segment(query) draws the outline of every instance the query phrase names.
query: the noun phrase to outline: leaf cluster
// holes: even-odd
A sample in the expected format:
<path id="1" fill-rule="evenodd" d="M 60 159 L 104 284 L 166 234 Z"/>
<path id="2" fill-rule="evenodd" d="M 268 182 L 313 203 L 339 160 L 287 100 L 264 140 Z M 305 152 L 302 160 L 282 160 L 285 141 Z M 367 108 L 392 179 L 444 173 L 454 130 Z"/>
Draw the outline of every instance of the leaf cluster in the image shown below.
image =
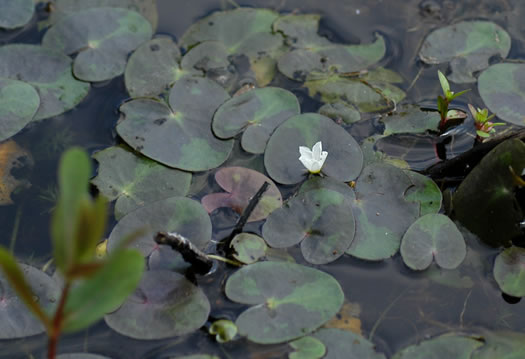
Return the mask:
<path id="1" fill-rule="evenodd" d="M 456 93 L 450 90 L 450 85 L 446 77 L 442 72 L 438 70 L 438 75 L 441 86 L 443 92 L 443 96 L 438 95 L 437 100 L 438 112 L 440 113 L 441 119 L 439 127 L 442 131 L 447 121 L 451 117 L 449 113 L 452 112 L 448 110 L 451 101 L 469 91 L 469 89 Z"/>
<path id="2" fill-rule="evenodd" d="M 505 125 L 505 123 L 499 122 L 494 123 L 490 121 L 496 114 L 488 115 L 488 109 L 484 109 L 476 108 L 470 104 L 468 106 L 474 120 L 476 129 L 476 133 L 479 138 L 488 138 L 491 134 L 495 133 L 494 126 L 498 126 Z"/>

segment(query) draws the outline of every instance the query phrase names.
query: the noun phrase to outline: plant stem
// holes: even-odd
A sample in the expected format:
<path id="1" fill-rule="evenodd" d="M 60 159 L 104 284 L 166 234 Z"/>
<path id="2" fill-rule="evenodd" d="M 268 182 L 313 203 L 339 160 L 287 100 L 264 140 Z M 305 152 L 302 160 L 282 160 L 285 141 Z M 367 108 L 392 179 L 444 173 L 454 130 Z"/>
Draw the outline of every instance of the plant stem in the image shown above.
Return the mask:
<path id="1" fill-rule="evenodd" d="M 62 327 L 63 317 L 66 301 L 67 297 L 69 293 L 71 283 L 66 280 L 57 309 L 53 318 L 51 332 L 49 333 L 48 348 L 48 359 L 55 359 L 57 351 L 58 341 Z"/>

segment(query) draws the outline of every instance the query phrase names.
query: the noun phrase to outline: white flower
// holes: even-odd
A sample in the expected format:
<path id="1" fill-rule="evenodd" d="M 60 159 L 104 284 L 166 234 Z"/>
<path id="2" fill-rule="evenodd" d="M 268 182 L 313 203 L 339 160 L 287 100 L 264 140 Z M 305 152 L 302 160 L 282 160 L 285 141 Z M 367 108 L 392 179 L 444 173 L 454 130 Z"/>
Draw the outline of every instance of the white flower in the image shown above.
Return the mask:
<path id="1" fill-rule="evenodd" d="M 328 152 L 322 150 L 322 145 L 321 140 L 315 144 L 311 151 L 308 147 L 302 146 L 299 147 L 300 156 L 299 159 L 303 165 L 307 168 L 309 172 L 315 174 L 320 172 L 323 165 L 327 157 Z"/>

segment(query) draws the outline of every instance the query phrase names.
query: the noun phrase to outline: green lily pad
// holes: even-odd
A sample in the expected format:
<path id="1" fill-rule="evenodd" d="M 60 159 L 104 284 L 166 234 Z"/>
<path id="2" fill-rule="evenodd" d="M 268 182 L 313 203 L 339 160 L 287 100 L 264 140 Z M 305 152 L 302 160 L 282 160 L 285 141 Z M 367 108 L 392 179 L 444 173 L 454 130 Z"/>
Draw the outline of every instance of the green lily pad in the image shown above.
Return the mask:
<path id="1" fill-rule="evenodd" d="M 329 153 L 321 173 L 341 181 L 349 181 L 355 179 L 361 171 L 363 160 L 363 156 L 360 148 L 354 138 L 341 127 L 328 118 L 318 114 L 309 113 L 295 116 L 287 120 L 276 129 L 268 142 L 264 159 L 266 169 L 271 178 L 282 184 L 294 184 L 303 180 L 309 172 L 299 160 L 299 146 L 305 146 L 311 148 L 316 142 L 321 141 L 323 145 L 323 149 Z"/>
<path id="2" fill-rule="evenodd" d="M 331 118 L 339 124 L 349 124 L 357 122 L 361 120 L 361 116 L 359 112 L 351 105 L 344 102 L 337 102 L 332 104 L 330 103 L 324 105 L 317 111 L 322 115 Z"/>
<path id="3" fill-rule="evenodd" d="M 441 208 L 443 197 L 441 191 L 437 185 L 432 179 L 413 171 L 406 170 L 405 172 L 412 182 L 413 186 L 408 189 L 405 196 L 406 200 L 420 203 L 420 216 L 433 213 L 438 213 Z"/>
<path id="4" fill-rule="evenodd" d="M 410 226 L 402 238 L 400 250 L 403 260 L 407 266 L 414 270 L 423 270 L 429 267 L 434 258 L 439 267 L 446 269 L 453 269 L 459 266 L 464 259 L 466 254 L 466 245 L 463 237 L 454 223 L 447 216 L 440 214 L 427 214 L 416 221 Z"/>
<path id="5" fill-rule="evenodd" d="M 303 193 L 289 200 L 283 207 L 272 212 L 262 228 L 263 238 L 271 247 L 280 248 L 286 248 L 301 243 L 301 250 L 305 259 L 312 264 L 323 264 L 331 262 L 343 255 L 350 245 L 354 237 L 355 229 L 355 224 L 350 201 L 341 193 L 327 189 L 314 189 Z"/>
<path id="6" fill-rule="evenodd" d="M 50 15 L 50 23 L 54 24 L 63 18 L 80 11 L 92 8 L 107 7 L 111 7 L 122 8 L 138 12 L 150 22 L 153 29 L 156 29 L 158 21 L 157 0 L 54 0 L 53 5 L 53 10 Z"/>
<path id="7" fill-rule="evenodd" d="M 496 358 L 501 359 L 519 359 L 525 357 L 525 336 L 523 333 L 506 331 L 499 331 L 497 332 L 491 331 L 483 334 L 485 344 L 473 353 L 471 359 L 492 359 Z"/>
<path id="8" fill-rule="evenodd" d="M 385 125 L 384 136 L 399 133 L 423 133 L 427 131 L 432 131 L 437 132 L 440 120 L 440 114 L 436 111 L 425 111 L 420 109 L 419 106 L 411 105 L 404 105 L 393 114 L 381 118 L 381 120 Z"/>
<path id="9" fill-rule="evenodd" d="M 472 354 L 475 350 L 483 345 L 482 341 L 473 339 L 469 337 L 451 334 L 446 334 L 441 336 L 426 340 L 418 344 L 409 346 L 396 353 L 392 359 L 442 359 L 446 358 L 463 359 L 470 359 Z"/>
<path id="10" fill-rule="evenodd" d="M 122 147 L 111 147 L 96 153 L 93 157 L 99 162 L 98 175 L 91 181 L 106 198 L 111 201 L 116 200 L 115 207 L 115 216 L 118 220 L 128 213 L 146 204 L 169 197 L 184 196 L 188 193 L 192 175 L 188 173 L 166 167 L 145 157 L 135 155 Z"/>
<path id="11" fill-rule="evenodd" d="M 334 328 L 323 328 L 314 334 L 313 336 L 323 342 L 327 349 L 327 355 L 322 358 L 327 359 L 385 359 L 385 355 L 381 353 L 377 353 L 374 349 L 374 344 L 361 336 L 352 332 Z"/>
<path id="12" fill-rule="evenodd" d="M 504 63 L 491 66 L 480 74 L 478 81 L 478 90 L 484 102 L 490 111 L 494 113 L 500 118 L 513 124 L 520 126 L 525 126 L 525 89 L 523 86 L 525 79 L 523 74 L 525 70 L 525 64 L 519 64 Z"/>
<path id="13" fill-rule="evenodd" d="M 125 71 L 125 80 L 126 88 L 131 97 L 152 97 L 157 96 L 167 91 L 178 80 L 184 76 L 189 75 L 198 75 L 202 72 L 198 70 L 184 69 L 180 66 L 181 59 L 181 55 L 178 47 L 170 37 L 159 37 L 146 42 L 136 49 L 129 59 Z"/>
<path id="14" fill-rule="evenodd" d="M 300 15 L 288 15 L 280 16 L 273 24 L 274 31 L 284 33 L 286 43 L 290 46 L 298 48 L 308 48 L 318 46 L 328 46 L 332 43 L 326 38 L 318 35 L 319 23 L 321 16 L 317 14 L 302 14 Z"/>
<path id="15" fill-rule="evenodd" d="M 105 8 L 94 8 L 76 12 L 60 20 L 45 33 L 42 42 L 42 46 L 58 50 L 68 55 L 76 54 L 73 65 L 73 73 L 80 80 L 93 82 L 109 80 L 124 73 L 128 54 L 152 36 L 152 29 L 150 23 L 138 13 L 121 8 Z"/>
<path id="16" fill-rule="evenodd" d="M 265 87 L 267 88 L 255 89 L 234 97 L 223 104 L 216 112 L 212 124 L 213 131 L 218 138 L 226 139 L 231 138 L 244 130 L 241 141 L 242 148 L 248 152 L 257 154 L 264 153 L 268 139 L 275 129 L 282 123 L 289 118 L 300 113 L 299 102 L 294 94 L 284 89 L 273 87 Z"/>
<path id="17" fill-rule="evenodd" d="M 214 355 L 200 354 L 194 354 L 196 355 L 182 356 L 175 357 L 172 359 L 220 359 L 219 357 Z"/>
<path id="18" fill-rule="evenodd" d="M 288 343 L 294 350 L 293 352 L 289 353 L 288 358 L 291 359 L 318 359 L 323 358 L 326 352 L 325 345 L 318 339 L 314 337 L 310 336 L 306 336 Z"/>
<path id="19" fill-rule="evenodd" d="M 204 196 L 201 201 L 205 209 L 210 213 L 216 209 L 222 207 L 229 207 L 241 214 L 248 205 L 251 199 L 266 181 L 270 184 L 264 193 L 247 221 L 256 221 L 264 219 L 274 210 L 281 207 L 282 203 L 281 193 L 273 181 L 261 173 L 247 168 L 239 167 L 225 167 L 216 172 L 215 177 L 216 181 L 227 193 L 214 193 Z"/>
<path id="20" fill-rule="evenodd" d="M 207 72 L 211 70 L 226 69 L 230 64 L 228 57 L 229 55 L 227 49 L 224 44 L 218 41 L 205 41 L 191 48 L 183 57 L 181 63 L 182 68 L 188 70 L 195 70 Z"/>
<path id="21" fill-rule="evenodd" d="M 172 197 L 166 199 L 154 202 L 141 207 L 123 217 L 113 229 L 109 237 L 108 244 L 108 251 L 110 252 L 128 235 L 138 230 L 145 230 L 145 233 L 132 243 L 131 247 L 137 248 L 144 256 L 149 256 L 153 251 L 159 249 L 153 239 L 157 231 L 161 231 L 178 233 L 190 240 L 197 248 L 202 249 L 207 246 L 211 238 L 211 222 L 209 216 L 199 202 L 185 197 Z M 180 257 L 180 254 L 173 252 L 173 257 Z"/>
<path id="22" fill-rule="evenodd" d="M 510 168 L 519 176 L 525 170 L 525 145 L 521 140 L 511 139 L 503 142 L 490 151 L 468 175 L 462 182 L 453 196 L 453 209 L 454 217 L 483 241 L 492 246 L 509 246 L 512 239 L 523 234 L 518 225 L 524 219 L 524 214 L 515 195 L 515 191 L 518 187 Z"/>
<path id="23" fill-rule="evenodd" d="M 341 74 L 355 72 L 365 69 L 382 59 L 386 51 L 385 40 L 381 35 L 377 34 L 374 42 L 370 44 L 351 45 L 331 44 L 311 44 L 306 48 L 297 48 L 281 56 L 278 61 L 278 67 L 279 71 L 289 78 L 298 81 L 313 80 L 323 78 L 335 74 Z"/>
<path id="24" fill-rule="evenodd" d="M 10 138 L 21 130 L 32 120 L 38 109 L 40 104 L 40 98 L 38 92 L 30 85 L 23 82 L 4 78 L 0 78 L 0 117 L 2 120 L 0 123 L 0 142 Z"/>
<path id="25" fill-rule="evenodd" d="M 410 165 L 403 159 L 389 156 L 383 152 L 375 149 L 376 143 L 385 136 L 376 134 L 369 137 L 363 140 L 361 144 L 361 148 L 363 153 L 364 159 L 364 166 L 367 166 L 373 163 L 386 163 L 402 169 L 410 169 Z"/>
<path id="26" fill-rule="evenodd" d="M 34 13 L 35 6 L 33 0 L 0 0 L 0 28 L 8 29 L 12 29 L 23 26 L 29 22 L 32 18 Z"/>
<path id="27" fill-rule="evenodd" d="M 108 357 L 94 354 L 84 353 L 74 353 L 70 354 L 62 354 L 57 356 L 57 359 L 111 359 Z"/>
<path id="28" fill-rule="evenodd" d="M 119 123 L 116 128 L 118 133 L 131 147 L 148 157 L 168 166 L 189 171 L 203 171 L 217 167 L 227 159 L 233 147 L 233 140 L 224 141 L 215 137 L 211 130 L 211 123 L 214 112 L 229 96 L 219 85 L 208 79 L 196 77 L 186 77 L 176 82 L 170 92 L 169 101 L 170 107 L 162 102 L 150 99 L 136 99 L 121 105 L 120 110 L 124 115 L 124 120 Z"/>
<path id="29" fill-rule="evenodd" d="M 43 333 L 45 330 L 41 322 L 34 316 L 20 299 L 17 294 L 8 282 L 3 272 L 0 270 L 0 319 L 0 339 L 10 339 L 27 337 Z M 50 310 L 55 306 L 60 296 L 60 289 L 58 285 L 52 278 L 42 271 L 34 267 L 23 264 L 19 264 L 27 281 L 32 288 L 35 298 L 44 310 Z"/>
<path id="30" fill-rule="evenodd" d="M 356 199 L 354 191 L 351 186 L 347 184 L 328 177 L 313 176 L 302 184 L 298 192 L 300 194 L 311 190 L 322 189 L 327 189 L 336 191 L 345 196 L 346 199 L 352 202 Z"/>
<path id="31" fill-rule="evenodd" d="M 355 185 L 356 201 L 352 202 L 353 212 L 356 222 L 356 232 L 354 240 L 347 253 L 358 258 L 369 260 L 381 260 L 391 257 L 398 251 L 402 236 L 408 228 L 419 216 L 419 203 L 411 202 L 405 198 L 405 193 L 412 183 L 403 170 L 387 164 L 375 163 L 364 168 Z"/>
<path id="32" fill-rule="evenodd" d="M 201 289 L 197 287 L 180 274 L 168 271 L 146 271 L 137 289 L 122 305 L 118 310 L 105 316 L 105 321 L 109 327 L 123 335 L 137 339 L 162 339 L 190 333 L 201 327 L 207 320 L 210 310 L 210 304 L 206 296 Z"/>
<path id="33" fill-rule="evenodd" d="M 525 297 L 525 249 L 523 248 L 513 246 L 502 251 L 496 258 L 494 266 L 494 276 L 501 290 L 506 294 L 517 297 Z"/>
<path id="34" fill-rule="evenodd" d="M 70 58 L 56 51 L 39 46 L 22 44 L 13 44 L 0 47 L 0 63 L 4 65 L 0 67 L 0 77 L 23 81 L 33 86 L 37 91 L 40 97 L 40 105 L 33 119 L 38 120 L 58 115 L 76 106 L 87 94 L 90 88 L 89 84 L 76 80 L 72 75 Z"/>
<path id="35" fill-rule="evenodd" d="M 267 246 L 264 239 L 254 234 L 248 233 L 240 233 L 233 238 L 230 244 L 230 248 L 234 250 L 233 257 L 242 263 L 247 264 L 255 263 L 266 255 Z"/>
<path id="36" fill-rule="evenodd" d="M 449 62 L 452 73 L 446 77 L 450 80 L 457 83 L 469 83 L 477 81 L 472 73 L 485 69 L 489 66 L 489 59 L 494 56 L 498 55 L 504 58 L 508 55 L 511 45 L 511 39 L 507 32 L 497 24 L 486 21 L 463 21 L 458 23 L 438 29 L 430 33 L 425 39 L 420 49 L 419 56 L 423 62 L 430 64 L 437 64 Z"/>
<path id="37" fill-rule="evenodd" d="M 343 304 L 344 295 L 338 282 L 331 276 L 318 270 L 296 264 L 284 262 L 259 262 L 243 267 L 232 275 L 226 283 L 225 289 L 227 297 L 236 302 L 247 304 L 253 306 L 240 314 L 236 321 L 240 335 L 245 336 L 251 341 L 264 344 L 281 343 L 306 335 L 316 329 L 334 316 Z"/>

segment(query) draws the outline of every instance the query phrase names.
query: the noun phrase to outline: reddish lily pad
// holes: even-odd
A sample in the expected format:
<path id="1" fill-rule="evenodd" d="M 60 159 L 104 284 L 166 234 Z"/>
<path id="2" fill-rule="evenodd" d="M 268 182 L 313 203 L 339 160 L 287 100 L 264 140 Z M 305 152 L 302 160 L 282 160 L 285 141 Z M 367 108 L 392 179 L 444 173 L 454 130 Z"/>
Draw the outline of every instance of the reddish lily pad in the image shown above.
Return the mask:
<path id="1" fill-rule="evenodd" d="M 514 247 L 507 248 L 497 256 L 494 265 L 494 276 L 501 290 L 507 294 L 516 297 L 525 297 L 525 248 Z"/>
<path id="2" fill-rule="evenodd" d="M 338 282 L 330 275 L 315 269 L 292 263 L 282 262 L 259 262 L 243 267 L 232 275 L 228 280 L 225 287 L 226 295 L 233 301 L 254 306 L 240 314 L 236 321 L 240 336 L 245 336 L 253 342 L 265 344 L 280 343 L 301 337 L 313 331 L 333 317 L 338 311 L 344 302 L 344 295 Z"/>
<path id="3" fill-rule="evenodd" d="M 217 111 L 214 116 L 212 127 L 216 136 L 225 139 L 231 138 L 244 130 L 241 141 L 243 149 L 251 153 L 264 153 L 268 139 L 275 129 L 283 122 L 289 118 L 300 113 L 300 109 L 298 101 L 294 94 L 284 89 L 273 87 L 265 87 L 267 88 L 255 89 L 234 97 L 223 104 Z"/>
<path id="4" fill-rule="evenodd" d="M 216 209 L 222 207 L 229 207 L 241 214 L 248 205 L 251 199 L 266 181 L 270 184 L 247 221 L 256 221 L 264 219 L 274 210 L 281 207 L 282 203 L 282 198 L 279 190 L 273 181 L 259 172 L 247 168 L 239 167 L 227 167 L 219 169 L 215 175 L 216 182 L 228 193 L 215 193 L 204 196 L 201 201 L 205 209 L 210 213 Z"/>
<path id="5" fill-rule="evenodd" d="M 321 141 L 323 146 L 323 150 L 329 152 L 321 172 L 328 176 L 341 181 L 349 181 L 355 179 L 361 171 L 363 160 L 361 149 L 355 139 L 341 127 L 328 118 L 318 114 L 309 113 L 295 116 L 287 120 L 276 129 L 268 142 L 264 160 L 265 166 L 268 173 L 275 181 L 284 184 L 294 184 L 303 180 L 309 172 L 298 159 L 300 146 L 312 147 L 316 142 Z"/>

